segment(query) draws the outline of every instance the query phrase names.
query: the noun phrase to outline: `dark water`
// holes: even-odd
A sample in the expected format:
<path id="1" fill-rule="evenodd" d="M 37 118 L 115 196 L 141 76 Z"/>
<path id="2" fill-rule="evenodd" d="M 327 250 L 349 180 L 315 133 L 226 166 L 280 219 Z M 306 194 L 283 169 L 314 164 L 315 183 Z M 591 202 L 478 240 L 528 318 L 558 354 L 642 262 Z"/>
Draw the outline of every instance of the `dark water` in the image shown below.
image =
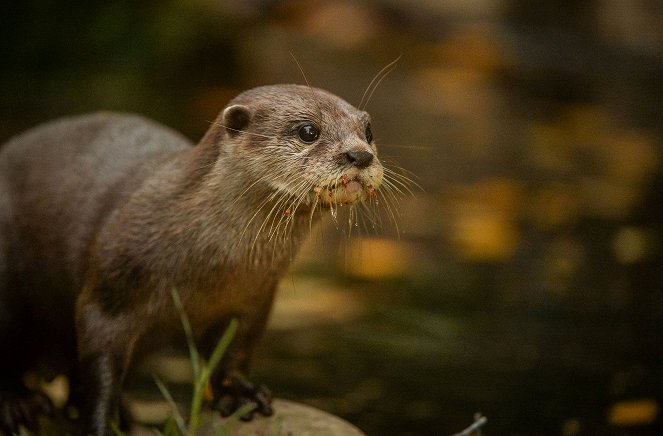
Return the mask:
<path id="1" fill-rule="evenodd" d="M 434 284 L 415 286 L 411 283 L 383 283 L 358 286 L 357 292 L 406 294 L 410 304 L 381 304 L 368 314 L 351 322 L 268 333 L 257 362 L 256 378 L 266 381 L 281 396 L 304 401 L 345 417 L 370 434 L 453 434 L 470 424 L 474 411 L 488 416 L 487 434 L 542 435 L 567 434 L 661 434 L 660 421 L 622 427 L 611 425 L 608 419 L 609 410 L 618 400 L 634 398 L 657 399 L 662 393 L 661 360 L 650 355 L 634 354 L 631 348 L 642 340 L 632 334 L 630 320 L 614 315 L 581 313 L 564 305 L 549 306 L 493 307 L 471 301 L 437 301 L 433 306 L 426 294 L 440 291 Z"/>

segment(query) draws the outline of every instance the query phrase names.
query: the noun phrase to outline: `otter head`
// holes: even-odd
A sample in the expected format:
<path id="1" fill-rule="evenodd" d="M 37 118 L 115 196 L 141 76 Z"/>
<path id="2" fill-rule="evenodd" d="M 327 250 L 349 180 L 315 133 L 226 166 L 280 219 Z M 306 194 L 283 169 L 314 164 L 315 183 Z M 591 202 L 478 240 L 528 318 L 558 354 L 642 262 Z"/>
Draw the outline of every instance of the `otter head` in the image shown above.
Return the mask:
<path id="1" fill-rule="evenodd" d="M 382 181 L 384 170 L 379 160 L 371 129 L 371 122 L 369 114 L 354 107 L 340 98 L 323 90 L 299 85 L 277 85 L 257 88 L 244 92 L 230 102 L 221 115 L 221 124 L 225 127 L 226 143 L 232 149 L 228 151 L 236 165 L 241 165 L 244 172 L 250 174 L 251 183 L 266 185 L 272 191 L 282 196 L 274 196 L 288 207 L 315 206 L 332 207 L 343 204 L 353 204 L 375 195 Z"/>

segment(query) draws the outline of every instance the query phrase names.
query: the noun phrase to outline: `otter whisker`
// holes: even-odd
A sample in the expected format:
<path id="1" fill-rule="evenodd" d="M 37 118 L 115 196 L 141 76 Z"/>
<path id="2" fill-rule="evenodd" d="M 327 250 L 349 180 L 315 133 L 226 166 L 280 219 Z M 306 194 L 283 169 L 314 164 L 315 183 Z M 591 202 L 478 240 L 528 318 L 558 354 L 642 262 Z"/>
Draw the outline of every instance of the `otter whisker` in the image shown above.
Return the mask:
<path id="1" fill-rule="evenodd" d="M 241 200 L 247 192 L 248 192 L 254 187 L 260 183 L 265 181 L 266 180 L 270 180 L 270 176 L 272 176 L 272 174 L 267 174 L 257 179 L 253 182 L 243 191 L 235 198 L 232 204 L 234 205 L 235 204 Z"/>
<path id="2" fill-rule="evenodd" d="M 337 196 L 333 196 L 333 197 L 329 199 L 330 213 L 337 228 L 339 224 L 337 220 L 338 210 L 339 205 Z M 342 176 L 343 172 L 339 170 L 336 174 L 336 176 L 331 184 L 334 186 L 338 186 Z M 330 192 L 331 195 L 331 191 Z"/>
<path id="3" fill-rule="evenodd" d="M 381 69 L 373 78 L 364 92 L 361 100 L 358 106 L 359 110 L 364 110 L 370 101 L 374 92 L 377 88 L 381 82 L 395 67 L 398 61 L 401 59 L 402 55 L 399 55 L 396 59 L 391 62 Z M 370 89 L 370 93 L 364 105 L 364 101 Z"/>
<path id="4" fill-rule="evenodd" d="M 284 230 L 287 229 L 289 223 L 291 223 L 294 215 L 296 213 L 296 209 L 300 203 L 298 200 L 299 196 L 294 196 L 290 194 L 283 196 L 283 206 L 285 209 L 279 214 L 276 213 L 267 236 L 270 241 L 278 232 L 282 225 Z M 302 180 L 297 186 L 293 187 L 293 191 L 297 192 L 300 188 L 309 183 L 306 180 Z M 279 221 L 276 223 L 276 216 L 279 216 Z M 288 201 L 290 201 L 289 205 L 285 204 Z"/>
<path id="5" fill-rule="evenodd" d="M 313 220 L 316 209 L 316 208 L 320 206 L 319 203 L 320 198 L 316 194 L 314 202 L 311 208 L 311 210 L 309 216 L 309 236 L 312 232 L 312 228 Z"/>
<path id="6" fill-rule="evenodd" d="M 288 179 L 292 172 L 291 163 L 286 157 L 280 157 L 275 163 L 275 167 L 268 172 L 254 181 L 239 195 L 235 201 L 238 201 L 257 184 L 266 181 L 272 181 L 276 179 L 284 178 Z M 262 169 L 259 163 L 253 163 L 257 172 L 261 172 Z M 280 150 L 280 147 L 270 147 L 268 146 L 263 149 L 268 150 L 271 148 Z"/>
<path id="7" fill-rule="evenodd" d="M 412 186 L 419 190 L 423 191 L 424 189 L 415 181 L 411 178 L 406 175 L 399 172 L 405 170 L 400 169 L 396 171 L 386 166 L 384 168 L 385 176 L 395 184 L 397 184 L 402 187 L 402 189 L 410 195 L 414 195 L 411 186 Z"/>
<path id="8" fill-rule="evenodd" d="M 386 177 L 383 181 L 384 186 L 389 188 L 401 195 L 405 195 L 404 190 L 407 191 L 411 192 L 407 186 L 401 183 L 396 180 L 390 180 Z M 401 190 L 401 186 L 402 184 L 403 188 Z"/>
<path id="9" fill-rule="evenodd" d="M 372 199 L 368 204 L 363 204 L 362 211 L 364 212 L 361 217 L 362 217 L 362 224 L 365 232 L 368 233 L 369 231 L 366 219 L 371 225 L 373 232 L 378 228 L 382 227 L 381 217 L 377 209 L 377 202 Z"/>
<path id="10" fill-rule="evenodd" d="M 360 204 L 362 213 L 358 215 L 362 225 L 365 232 L 368 232 L 366 221 L 367 219 L 372 225 L 374 229 L 377 226 L 381 226 L 380 217 L 376 209 L 377 206 L 374 198 L 370 197 L 368 202 L 363 202 Z"/>
<path id="11" fill-rule="evenodd" d="M 385 167 L 384 167 L 387 171 L 396 176 L 407 180 L 408 182 L 416 184 L 413 178 L 418 178 L 416 174 L 402 167 L 395 162 L 388 159 Z"/>
<path id="12" fill-rule="evenodd" d="M 288 191 L 277 191 L 274 193 L 278 196 L 274 198 L 276 198 L 263 223 L 261 226 L 259 231 L 261 231 L 271 218 L 271 220 L 275 220 L 277 216 L 276 211 L 280 211 L 281 207 L 284 207 L 291 195 Z"/>
<path id="13" fill-rule="evenodd" d="M 393 212 L 392 207 L 386 200 L 383 205 L 383 208 L 386 212 L 388 218 L 389 218 L 388 222 L 389 222 L 393 225 L 394 231 L 397 237 L 400 237 L 400 230 L 397 217 L 395 213 Z M 384 228 L 384 224 L 380 221 L 380 228 Z"/>
<path id="14" fill-rule="evenodd" d="M 267 222 L 268 222 L 271 217 L 275 207 L 278 205 L 278 201 L 267 214 L 265 218 L 260 225 L 255 233 L 255 235 L 252 241 L 251 240 L 251 245 L 249 251 L 250 253 L 254 252 L 258 239 L 259 240 Z"/>
<path id="15" fill-rule="evenodd" d="M 275 237 L 283 226 L 284 235 L 287 235 L 287 229 L 292 226 L 287 225 L 291 223 L 295 208 L 296 198 L 290 192 L 286 191 L 281 193 L 280 197 L 275 201 L 273 206 L 270 210 L 259 228 L 253 243 L 254 245 L 260 235 L 266 227 L 267 223 L 271 222 L 267 235 L 268 242 L 274 239 L 276 242 L 279 238 Z M 288 184 L 288 189 L 296 192 L 310 183 L 303 179 L 297 180 L 296 178 Z M 291 210 L 291 212 L 287 217 L 285 212 Z M 290 207 L 286 206 L 290 200 Z"/>
<path id="16" fill-rule="evenodd" d="M 410 179 L 419 177 L 411 171 L 404 168 L 393 158 L 389 156 L 382 157 L 382 161 L 385 166 L 385 168 L 389 169 L 395 173 L 402 176 L 409 177 Z"/>
<path id="17" fill-rule="evenodd" d="M 278 241 L 284 244 L 290 241 L 292 250 L 292 241 L 291 237 L 294 230 L 294 225 L 293 220 L 296 218 L 297 210 L 300 206 L 305 198 L 309 194 L 306 186 L 310 187 L 310 182 L 303 180 L 294 190 L 296 191 L 301 189 L 302 192 L 297 196 L 291 196 L 287 199 L 291 202 L 287 207 L 286 211 L 290 211 L 289 214 L 282 213 L 274 233 L 269 237 L 274 239 L 273 252 L 276 250 Z"/>
<path id="18" fill-rule="evenodd" d="M 266 205 L 278 194 L 276 192 L 271 194 L 261 202 L 257 209 L 253 214 L 245 226 L 243 230 L 240 235 L 238 244 L 242 241 L 244 236 L 246 232 L 249 228 L 254 220 Z"/>
<path id="19" fill-rule="evenodd" d="M 393 192 L 391 188 L 392 188 L 387 181 L 385 181 L 384 190 L 383 202 L 384 206 L 390 217 L 395 229 L 398 236 L 400 236 L 400 230 L 397 217 L 398 213 L 394 211 L 399 209 L 395 208 L 398 204 L 398 200 L 396 196 Z"/>
<path id="20" fill-rule="evenodd" d="M 277 246 L 277 242 L 286 243 L 290 240 L 294 227 L 293 221 L 296 216 L 297 210 L 302 203 L 304 198 L 310 193 L 305 189 L 308 185 L 310 188 L 310 182 L 303 180 L 298 186 L 293 189 L 296 193 L 299 190 L 303 191 L 297 196 L 292 196 L 288 199 L 292 200 L 286 210 L 291 212 L 286 215 L 285 212 L 282 214 L 278 224 L 273 235 L 270 235 L 270 240 L 273 236 L 274 240 L 273 250 L 275 250 Z"/>
<path id="21" fill-rule="evenodd" d="M 321 124 L 322 118 L 322 110 L 319 101 L 315 97 L 314 91 L 307 77 L 301 64 L 292 52 L 293 51 L 289 51 L 290 56 L 291 56 L 298 68 L 311 94 L 311 100 L 316 106 L 318 114 L 318 118 L 316 121 Z"/>
<path id="22" fill-rule="evenodd" d="M 283 193 L 279 198 L 274 204 L 260 228 L 256 236 L 256 240 L 267 224 L 267 223 L 271 221 L 271 226 L 267 233 L 267 242 L 271 241 L 274 233 L 273 232 L 275 225 L 277 230 L 283 219 L 283 216 L 278 217 L 279 213 L 284 205 L 286 204 L 289 198 L 289 194 Z M 277 224 L 276 222 L 277 216 L 279 220 Z"/>
<path id="23" fill-rule="evenodd" d="M 303 69 L 300 63 L 293 53 L 291 52 L 293 51 L 289 51 L 289 53 L 292 58 L 296 64 L 299 70 L 302 75 L 305 82 L 308 87 L 310 88 L 311 86 Z"/>
<path id="24" fill-rule="evenodd" d="M 357 204 L 351 204 L 348 213 L 348 239 L 351 237 L 354 225 L 357 224 L 357 217 L 358 211 L 356 205 Z"/>
<path id="25" fill-rule="evenodd" d="M 392 144 L 388 144 L 380 143 L 380 149 L 390 148 L 394 148 L 408 150 L 432 151 L 435 148 L 432 146 L 418 146 L 406 145 Z"/>
<path id="26" fill-rule="evenodd" d="M 286 176 L 290 173 L 286 169 L 282 169 L 281 172 L 268 172 L 254 181 L 234 200 L 233 204 L 234 204 L 241 200 L 244 195 L 248 192 L 255 186 L 260 183 L 266 180 L 272 180 L 276 178 L 280 178 L 282 176 Z"/>

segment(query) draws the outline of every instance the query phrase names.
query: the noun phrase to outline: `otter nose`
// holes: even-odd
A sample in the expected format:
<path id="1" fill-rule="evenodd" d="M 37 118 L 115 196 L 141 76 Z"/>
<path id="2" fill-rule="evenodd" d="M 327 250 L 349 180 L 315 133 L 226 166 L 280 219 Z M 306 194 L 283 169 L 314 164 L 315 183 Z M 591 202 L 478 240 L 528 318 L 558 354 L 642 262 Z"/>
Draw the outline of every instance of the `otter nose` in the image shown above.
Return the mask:
<path id="1" fill-rule="evenodd" d="M 367 151 L 350 151 L 345 153 L 346 157 L 350 163 L 360 168 L 364 168 L 370 165 L 373 159 L 373 154 Z"/>

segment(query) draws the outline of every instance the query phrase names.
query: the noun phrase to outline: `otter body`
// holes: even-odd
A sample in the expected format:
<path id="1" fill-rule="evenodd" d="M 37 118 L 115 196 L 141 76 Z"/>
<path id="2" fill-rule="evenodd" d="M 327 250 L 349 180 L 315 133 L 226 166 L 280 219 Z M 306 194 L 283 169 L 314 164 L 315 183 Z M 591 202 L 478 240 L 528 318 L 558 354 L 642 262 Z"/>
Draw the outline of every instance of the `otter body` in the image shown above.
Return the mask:
<path id="1" fill-rule="evenodd" d="M 209 353 L 233 317 L 240 321 L 236 337 L 212 382 L 215 404 L 229 412 L 248 401 L 256 402 L 258 413 L 271 414 L 269 391 L 245 381 L 253 350 L 264 329 L 278 282 L 316 218 L 315 210 L 355 203 L 374 196 L 384 174 L 371 137 L 369 115 L 326 91 L 294 85 L 276 85 L 245 91 L 228 104 L 197 146 L 165 127 L 137 116 L 102 113 L 62 119 L 36 128 L 13 139 L 0 150 L 0 348 L 5 356 L 0 363 L 0 426 L 7 433 L 32 422 L 34 415 L 49 408 L 45 396 L 22 387 L 21 376 L 25 371 L 41 365 L 68 374 L 73 386 L 69 401 L 80 408 L 88 433 L 108 435 L 111 421 L 119 422 L 122 380 L 133 364 L 155 344 L 180 335 L 182 330 L 171 292 L 177 289 L 202 353 Z"/>

